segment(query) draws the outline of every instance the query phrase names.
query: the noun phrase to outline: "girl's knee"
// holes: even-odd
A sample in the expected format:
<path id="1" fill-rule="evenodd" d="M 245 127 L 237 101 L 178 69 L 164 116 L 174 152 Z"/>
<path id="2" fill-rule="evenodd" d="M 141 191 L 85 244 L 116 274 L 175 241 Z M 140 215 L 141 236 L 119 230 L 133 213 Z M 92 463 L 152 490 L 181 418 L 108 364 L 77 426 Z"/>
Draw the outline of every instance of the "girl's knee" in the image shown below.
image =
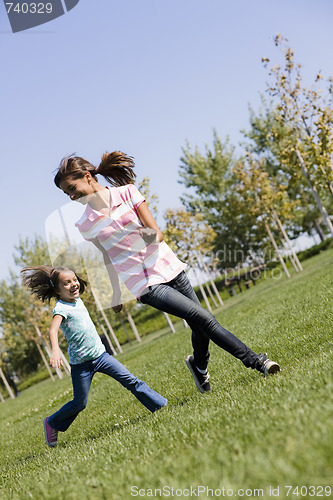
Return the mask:
<path id="1" fill-rule="evenodd" d="M 88 400 L 86 399 L 82 399 L 78 400 L 73 400 L 73 405 L 78 413 L 82 411 L 86 408 Z"/>
<path id="2" fill-rule="evenodd" d="M 184 319 L 185 319 L 190 322 L 190 321 L 195 322 L 200 326 L 206 326 L 212 322 L 216 321 L 215 320 L 214 316 L 200 305 L 201 306 L 194 307 L 190 310 Z"/>

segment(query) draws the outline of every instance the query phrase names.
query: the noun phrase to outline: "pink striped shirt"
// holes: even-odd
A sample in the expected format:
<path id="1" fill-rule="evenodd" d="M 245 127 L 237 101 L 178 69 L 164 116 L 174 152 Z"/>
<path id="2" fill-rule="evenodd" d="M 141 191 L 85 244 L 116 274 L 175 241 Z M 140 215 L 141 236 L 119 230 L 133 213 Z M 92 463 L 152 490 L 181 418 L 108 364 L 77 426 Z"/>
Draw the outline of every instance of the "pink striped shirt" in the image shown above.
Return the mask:
<path id="1" fill-rule="evenodd" d="M 170 281 L 186 268 L 186 264 L 180 261 L 164 241 L 147 245 L 140 234 L 140 230 L 144 227 L 137 213 L 137 209 L 145 199 L 133 183 L 125 186 L 115 187 L 107 187 L 110 193 L 110 211 L 108 216 L 93 209 L 88 205 L 81 219 L 75 224 L 85 240 L 92 241 L 97 240 L 106 251 L 118 275 L 125 285 L 135 297 L 140 297 L 148 286 Z"/>

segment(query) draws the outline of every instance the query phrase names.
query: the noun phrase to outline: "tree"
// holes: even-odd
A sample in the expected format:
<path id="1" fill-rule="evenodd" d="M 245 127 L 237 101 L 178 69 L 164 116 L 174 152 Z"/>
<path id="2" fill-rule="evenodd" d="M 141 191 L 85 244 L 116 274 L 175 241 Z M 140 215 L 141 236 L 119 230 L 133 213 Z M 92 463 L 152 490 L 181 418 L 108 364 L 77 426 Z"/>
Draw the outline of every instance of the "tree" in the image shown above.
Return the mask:
<path id="1" fill-rule="evenodd" d="M 11 270 L 9 280 L 0 282 L 0 324 L 3 335 L 3 344 L 6 351 L 7 359 L 11 367 L 21 378 L 30 373 L 36 371 L 44 354 L 40 347 L 45 343 L 46 335 L 49 329 L 53 306 L 48 303 L 44 303 L 34 298 L 22 283 L 21 278 L 16 276 Z M 19 239 L 19 243 L 15 248 L 14 261 L 21 268 L 35 265 L 50 264 L 47 244 L 41 237 L 36 235 L 31 239 Z M 60 347 L 67 348 L 64 338 L 60 336 Z M 41 340 L 36 328 L 43 332 Z"/>
<path id="2" fill-rule="evenodd" d="M 24 289 L 22 284 L 18 278 L 11 271 L 9 282 L 0 281 L 0 324 L 2 332 L 2 342 L 7 355 L 7 360 L 13 370 L 21 377 L 36 370 L 40 361 L 40 357 L 34 341 L 34 333 L 29 324 L 32 315 L 30 294 Z"/>
<path id="3" fill-rule="evenodd" d="M 181 182 L 188 188 L 194 190 L 195 195 L 186 193 L 181 199 L 187 211 L 193 214 L 198 213 L 202 214 L 203 218 L 214 230 L 216 234 L 214 241 L 214 249 L 219 258 L 221 267 L 233 267 L 244 262 L 251 251 L 256 252 L 260 246 L 262 236 L 255 232 L 250 234 L 249 228 L 255 229 L 255 220 L 240 197 L 235 190 L 235 184 L 237 180 L 235 176 L 234 167 L 239 160 L 234 157 L 234 149 L 230 144 L 228 139 L 223 143 L 214 129 L 213 150 L 206 146 L 206 150 L 204 155 L 200 153 L 197 146 L 193 152 L 188 144 L 183 150 L 180 169 Z"/>
<path id="4" fill-rule="evenodd" d="M 297 238 L 301 233 L 306 231 L 310 234 L 314 227 L 318 228 L 317 221 L 321 216 L 317 205 L 314 200 L 308 184 L 301 172 L 297 161 L 292 149 L 294 137 L 290 128 L 278 119 L 279 111 L 272 101 L 268 102 L 262 95 L 262 106 L 256 114 L 250 106 L 250 128 L 248 131 L 242 130 L 244 136 L 250 140 L 243 145 L 258 161 L 265 159 L 265 169 L 269 176 L 270 181 L 279 189 L 279 186 L 284 186 L 290 201 L 299 201 L 293 214 L 292 223 L 288 225 L 287 230 L 290 238 Z"/>
<path id="5" fill-rule="evenodd" d="M 168 209 L 165 213 L 166 226 L 164 232 L 164 239 L 175 252 L 180 259 L 190 264 L 197 277 L 196 268 L 202 266 L 207 275 L 217 297 L 221 305 L 223 304 L 208 267 L 214 257 L 212 253 L 213 245 L 216 235 L 212 227 L 204 221 L 203 215 L 199 213 L 193 214 L 182 209 L 174 210 Z M 200 280 L 198 280 L 201 291 L 209 310 L 211 310 L 206 294 L 201 284 Z M 215 306 L 217 306 L 215 299 L 208 284 L 208 292 L 212 299 Z"/>
<path id="6" fill-rule="evenodd" d="M 255 224 L 257 228 L 261 226 L 266 230 L 283 267 L 287 276 L 290 277 L 289 273 L 286 267 L 273 234 L 269 225 L 272 218 L 277 221 L 279 229 L 282 229 L 283 236 L 285 233 L 281 220 L 282 217 L 284 220 L 293 218 L 293 210 L 298 202 L 291 202 L 286 192 L 286 186 L 281 184 L 278 189 L 271 183 L 266 167 L 265 157 L 259 162 L 254 159 L 252 155 L 248 154 L 245 162 L 239 162 L 234 169 L 238 182 L 235 188 L 240 197 L 255 220 Z M 280 218 L 277 213 L 279 211 Z"/>
<path id="7" fill-rule="evenodd" d="M 289 143 L 281 155 L 281 162 L 290 162 L 291 155 L 305 178 L 312 194 L 330 233 L 333 235 L 333 226 L 328 215 L 324 200 L 329 194 L 332 202 L 333 191 L 332 182 L 333 178 L 331 161 L 332 163 L 333 139 L 332 131 L 333 117 L 332 110 L 315 85 L 322 79 L 321 73 L 317 74 L 314 85 L 309 89 L 302 86 L 301 65 L 295 63 L 293 50 L 286 45 L 288 41 L 279 34 L 277 34 L 274 41 L 276 46 L 280 47 L 283 54 L 284 62 L 283 67 L 276 65 L 270 68 L 269 75 L 272 81 L 268 85 L 269 94 L 277 101 L 277 108 L 279 112 L 277 119 L 280 123 L 290 128 L 291 132 Z M 269 59 L 263 57 L 263 62 L 267 68 Z"/>

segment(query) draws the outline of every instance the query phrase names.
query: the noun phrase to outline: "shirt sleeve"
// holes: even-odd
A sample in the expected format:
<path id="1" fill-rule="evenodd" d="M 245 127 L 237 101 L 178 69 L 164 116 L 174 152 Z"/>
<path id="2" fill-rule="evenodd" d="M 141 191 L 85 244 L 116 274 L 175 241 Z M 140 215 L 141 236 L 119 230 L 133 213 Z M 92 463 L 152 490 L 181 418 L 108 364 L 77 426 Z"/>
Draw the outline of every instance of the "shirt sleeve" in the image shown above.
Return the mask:
<path id="1" fill-rule="evenodd" d="M 137 210 L 137 209 L 141 204 L 141 203 L 145 201 L 145 197 L 142 195 L 134 184 L 129 184 L 128 187 L 128 193 L 132 206 L 133 204 L 133 209 Z"/>
<path id="2" fill-rule="evenodd" d="M 53 310 L 53 318 L 56 315 L 61 315 L 63 318 L 67 319 L 67 313 L 64 307 L 62 307 L 62 305 L 58 303 L 57 302 Z"/>

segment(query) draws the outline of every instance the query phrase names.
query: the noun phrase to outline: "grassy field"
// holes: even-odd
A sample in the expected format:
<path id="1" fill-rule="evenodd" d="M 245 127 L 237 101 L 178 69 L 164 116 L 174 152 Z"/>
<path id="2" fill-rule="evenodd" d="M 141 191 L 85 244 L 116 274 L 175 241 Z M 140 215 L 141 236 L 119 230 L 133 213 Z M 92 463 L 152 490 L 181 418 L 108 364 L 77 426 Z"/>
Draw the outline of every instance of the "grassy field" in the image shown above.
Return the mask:
<path id="1" fill-rule="evenodd" d="M 60 433 L 58 447 L 50 450 L 44 442 L 43 420 L 72 397 L 70 377 L 54 382 L 44 381 L 26 390 L 16 400 L 7 400 L 0 408 L 1 448 L 0 499 L 112 499 L 186 497 L 213 498 L 226 497 L 297 498 L 328 497 L 333 475 L 333 422 L 332 385 L 333 361 L 332 330 L 333 250 L 329 250 L 303 263 L 304 272 L 287 278 L 264 280 L 248 291 L 229 300 L 226 305 L 215 313 L 220 322 L 256 351 L 266 352 L 281 365 L 282 372 L 266 379 L 259 373 L 245 368 L 239 361 L 212 344 L 210 368 L 212 392 L 202 395 L 198 392 L 183 359 L 191 352 L 190 331 L 182 328 L 175 334 L 151 335 L 141 346 L 133 345 L 119 358 L 130 370 L 168 398 L 169 406 L 152 415 L 117 383 L 99 373 L 94 379 L 88 406 L 66 433 Z"/>

